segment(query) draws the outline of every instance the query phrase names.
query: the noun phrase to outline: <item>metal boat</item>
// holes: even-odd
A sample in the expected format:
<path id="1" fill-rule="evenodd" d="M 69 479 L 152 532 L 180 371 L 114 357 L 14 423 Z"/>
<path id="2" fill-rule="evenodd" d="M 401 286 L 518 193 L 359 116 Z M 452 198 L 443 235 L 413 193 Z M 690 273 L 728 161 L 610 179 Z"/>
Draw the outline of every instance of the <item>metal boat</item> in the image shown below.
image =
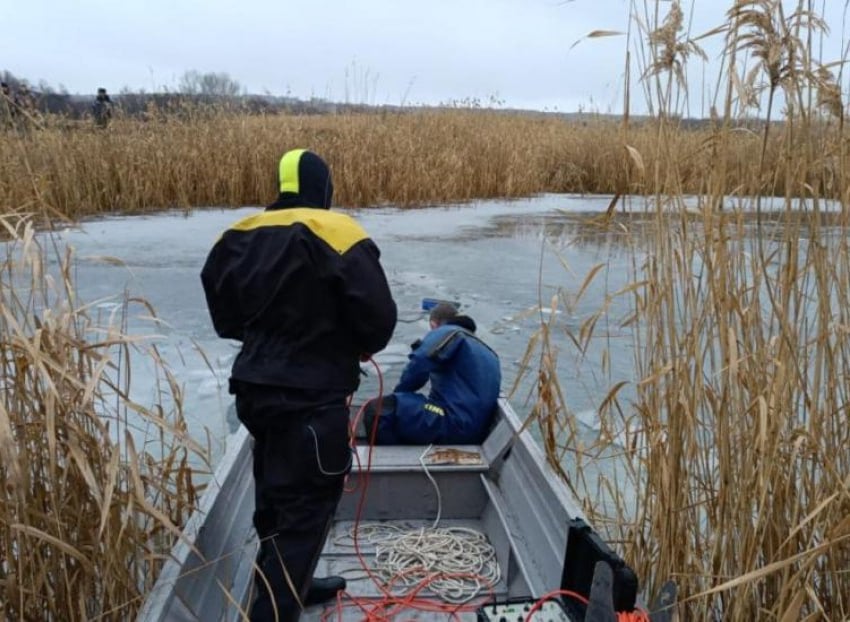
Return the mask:
<path id="1" fill-rule="evenodd" d="M 582 518 L 581 506 L 548 462 L 530 432 L 506 400 L 501 398 L 494 424 L 482 445 L 446 446 L 357 446 L 355 463 L 314 576 L 345 575 L 348 589 L 337 600 L 305 609 L 301 620 L 364 620 L 369 610 L 382 607 L 405 620 L 492 620 L 521 618 L 544 596 L 557 603 L 540 602 L 535 620 L 586 620 L 591 608 L 572 608 L 562 591 L 568 569 L 577 567 L 568 550 L 569 526 Z M 250 605 L 257 542 L 252 523 L 253 489 L 250 435 L 241 427 L 234 436 L 200 502 L 137 617 L 145 622 L 246 620 Z M 425 533 L 435 529 L 481 534 L 493 556 L 488 578 L 472 593 L 447 597 L 432 579 L 429 585 L 405 588 L 378 568 L 378 557 L 386 547 L 388 529 L 398 534 Z M 384 530 L 383 540 L 370 537 L 378 529 Z M 593 567 L 584 580 L 589 584 Z"/>

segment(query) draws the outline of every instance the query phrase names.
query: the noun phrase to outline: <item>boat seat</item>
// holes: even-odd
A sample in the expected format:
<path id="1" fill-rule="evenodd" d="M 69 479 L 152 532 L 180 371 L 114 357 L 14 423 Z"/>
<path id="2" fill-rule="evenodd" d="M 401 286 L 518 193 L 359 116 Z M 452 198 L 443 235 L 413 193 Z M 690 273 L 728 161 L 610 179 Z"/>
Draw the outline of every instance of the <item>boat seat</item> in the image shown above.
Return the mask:
<path id="1" fill-rule="evenodd" d="M 482 480 L 490 466 L 480 445 L 436 445 L 431 447 L 419 445 L 381 445 L 377 446 L 359 445 L 347 489 L 354 494 L 344 494 L 336 512 L 336 520 L 406 520 L 433 519 L 438 511 L 446 519 L 473 520 L 479 519 L 487 502 L 487 496 Z M 361 509 L 363 483 L 368 481 L 369 492 Z"/>
<path id="2" fill-rule="evenodd" d="M 443 471 L 486 472 L 489 467 L 489 463 L 480 445 L 435 445 L 431 446 L 409 445 L 379 445 L 370 448 L 368 445 L 357 445 L 357 455 L 353 468 L 365 469 L 370 459 L 369 454 L 371 449 L 371 472 L 386 472 L 423 471 L 423 466 L 429 471 Z"/>

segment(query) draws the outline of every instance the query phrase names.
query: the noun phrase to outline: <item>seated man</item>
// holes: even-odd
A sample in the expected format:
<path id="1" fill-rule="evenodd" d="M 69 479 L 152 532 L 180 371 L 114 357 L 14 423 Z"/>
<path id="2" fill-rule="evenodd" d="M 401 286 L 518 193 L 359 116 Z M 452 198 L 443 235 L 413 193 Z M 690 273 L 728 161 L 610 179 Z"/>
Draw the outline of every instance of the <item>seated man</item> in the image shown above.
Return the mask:
<path id="1" fill-rule="evenodd" d="M 439 304 L 432 310 L 429 318 L 431 329 L 420 341 L 415 342 L 406 367 L 392 395 L 382 400 L 374 438 L 376 444 L 476 444 L 482 442 L 488 431 L 496 408 L 500 389 L 501 375 L 498 356 L 482 341 L 474 335 L 475 323 L 471 318 L 459 314 L 451 304 Z M 374 401 L 363 413 L 367 439 L 372 437 L 378 406 Z M 430 392 L 428 396 L 417 393 L 430 379 Z"/>

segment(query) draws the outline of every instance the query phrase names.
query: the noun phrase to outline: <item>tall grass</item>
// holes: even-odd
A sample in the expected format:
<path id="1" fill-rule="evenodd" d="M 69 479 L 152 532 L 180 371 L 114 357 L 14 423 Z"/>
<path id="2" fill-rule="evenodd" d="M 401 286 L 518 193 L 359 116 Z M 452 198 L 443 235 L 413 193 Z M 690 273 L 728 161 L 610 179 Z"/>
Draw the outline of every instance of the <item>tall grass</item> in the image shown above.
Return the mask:
<path id="1" fill-rule="evenodd" d="M 704 185 L 704 171 L 715 164 L 717 131 L 707 124 L 691 129 L 654 121 L 632 122 L 626 143 L 620 123 L 593 116 L 584 121 L 483 110 L 456 110 L 312 116 L 282 115 L 242 116 L 227 111 L 153 116 L 149 119 L 125 119 L 114 122 L 106 132 L 87 127 L 70 129 L 57 120 L 47 120 L 44 129 L 21 134 L 7 133 L 0 143 L 0 203 L 6 212 L 42 213 L 52 220 L 118 212 L 138 212 L 172 207 L 257 205 L 270 202 L 276 191 L 275 162 L 286 149 L 305 145 L 328 159 L 335 174 L 336 203 L 343 206 L 412 206 L 478 198 L 527 196 L 538 192 L 621 193 L 651 194 L 665 190 L 655 175 L 635 176 L 634 171 L 664 169 L 664 158 L 676 157 L 683 192 L 698 192 Z M 729 193 L 757 174 L 763 141 L 744 125 L 724 134 L 725 168 L 718 181 Z M 777 137 L 770 137 L 765 152 L 765 166 L 772 167 L 782 150 Z M 787 182 L 799 186 L 801 179 L 774 178 L 769 188 L 782 190 Z M 824 154 L 821 165 L 838 174 L 834 161 Z M 666 151 L 657 152 L 658 132 L 664 132 Z M 823 190 L 834 197 L 833 186 Z"/>
<path id="2" fill-rule="evenodd" d="M 81 305 L 74 292 L 72 253 L 53 246 L 50 237 L 37 236 L 30 221 L 14 218 L 0 220 L 7 240 L 0 274 L 0 490 L 0 614 L 7 620 L 61 620 L 132 619 L 198 497 L 192 466 L 207 453 L 188 437 L 181 410 L 180 387 L 152 346 L 123 334 L 120 327 L 132 303 L 125 301 L 116 314 L 98 320 L 94 308 Z M 154 359 L 158 391 L 169 396 L 175 408 L 167 410 L 161 405 L 167 400 L 154 398 L 150 405 L 132 399 L 130 359 L 139 355 Z"/>
<path id="3" fill-rule="evenodd" d="M 537 413 L 551 461 L 561 466 L 568 455 L 578 468 L 564 473 L 584 499 L 587 512 L 635 567 L 651 596 L 668 577 L 678 581 L 684 619 L 747 620 L 839 620 L 850 616 L 850 355 L 850 229 L 848 215 L 846 109 L 838 83 L 813 54 L 823 24 L 809 2 L 798 2 L 789 12 L 775 0 L 738 0 L 731 3 L 725 33 L 725 108 L 704 143 L 714 165 L 705 169 L 694 197 L 688 199 L 690 174 L 677 146 L 676 102 L 682 100 L 684 68 L 696 44 L 682 26 L 680 5 L 644 5 L 641 15 L 659 15 L 656 22 L 641 20 L 648 96 L 658 114 L 652 163 L 631 172 L 653 190 L 644 200 L 644 213 L 654 215 L 654 227 L 628 241 L 636 247 L 633 284 L 605 298 L 629 297 L 633 314 L 619 321 L 633 329 L 636 374 L 632 398 L 625 399 L 627 385 L 619 382 L 599 401 L 601 428 L 595 446 L 579 447 L 580 432 L 557 382 L 551 332 L 566 329 L 580 352 L 608 315 L 605 304 L 574 332 L 547 321 L 542 325 Z M 729 171 L 737 168 L 739 141 L 732 121 L 758 104 L 767 120 L 757 137 L 750 176 L 729 189 Z M 584 223 L 588 230 L 630 229 L 630 220 L 613 206 L 606 218 Z M 592 270 L 581 285 L 552 302 L 558 306 L 583 294 L 601 272 Z M 764 197 L 778 190 L 774 212 Z M 773 117 L 781 100 L 784 108 L 779 124 Z M 626 129 L 624 140 L 630 145 L 634 135 Z"/>

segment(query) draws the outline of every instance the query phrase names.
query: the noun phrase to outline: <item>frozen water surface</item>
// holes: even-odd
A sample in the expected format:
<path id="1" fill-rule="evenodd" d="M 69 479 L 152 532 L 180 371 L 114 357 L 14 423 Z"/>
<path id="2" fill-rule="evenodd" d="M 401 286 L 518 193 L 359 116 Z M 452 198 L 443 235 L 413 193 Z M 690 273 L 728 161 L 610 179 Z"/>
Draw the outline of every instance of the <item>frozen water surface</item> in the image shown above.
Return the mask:
<path id="1" fill-rule="evenodd" d="M 588 272 L 599 262 L 607 265 L 577 306 L 559 309 L 554 343 L 559 353 L 560 381 L 572 409 L 583 422 L 593 428 L 595 407 L 612 383 L 632 379 L 631 337 L 617 327 L 629 310 L 614 305 L 595 331 L 609 338 L 596 340 L 585 358 L 581 358 L 562 328 L 577 329 L 581 322 L 600 307 L 606 296 L 627 283 L 634 256 L 608 234 L 596 234 L 576 226 L 576 213 L 605 211 L 611 197 L 583 197 L 568 195 L 544 195 L 528 199 L 484 201 L 455 206 L 405 210 L 383 208 L 348 212 L 360 222 L 382 250 L 382 262 L 399 309 L 400 320 L 390 346 L 375 357 L 383 372 L 386 390 L 391 390 L 401 371 L 411 342 L 427 331 L 427 318 L 420 308 L 422 297 L 456 300 L 478 324 L 478 334 L 501 355 L 505 393 L 512 388 L 531 337 L 559 289 L 575 295 Z M 228 370 L 239 345 L 216 337 L 207 314 L 199 273 L 209 249 L 219 234 L 232 222 L 260 208 L 212 209 L 96 220 L 62 232 L 59 237 L 75 249 L 78 294 L 84 301 L 98 301 L 104 310 L 122 299 L 125 292 L 145 299 L 155 307 L 159 321 L 152 321 L 143 305 L 130 305 L 130 333 L 150 334 L 185 389 L 185 411 L 193 434 L 204 440 L 209 435 L 217 458 L 235 421 L 227 388 Z M 133 386 L 136 393 L 153 392 L 153 373 L 143 361 L 133 366 Z M 378 391 L 375 370 L 366 364 L 368 372 L 354 401 L 360 403 Z M 528 411 L 526 383 L 511 400 L 519 412 Z M 610 349 L 611 369 L 603 373 L 601 351 Z"/>

